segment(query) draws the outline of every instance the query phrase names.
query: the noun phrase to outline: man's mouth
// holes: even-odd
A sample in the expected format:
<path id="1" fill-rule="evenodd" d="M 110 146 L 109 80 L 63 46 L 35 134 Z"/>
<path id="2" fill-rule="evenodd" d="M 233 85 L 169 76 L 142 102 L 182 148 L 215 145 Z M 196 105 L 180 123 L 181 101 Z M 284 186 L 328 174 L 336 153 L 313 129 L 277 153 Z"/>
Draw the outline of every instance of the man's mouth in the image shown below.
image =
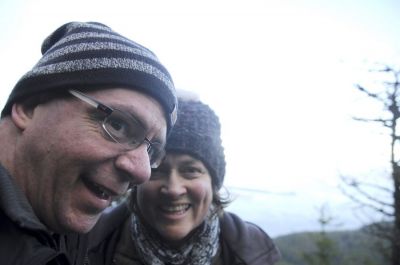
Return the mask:
<path id="1" fill-rule="evenodd" d="M 109 200 L 116 196 L 116 194 L 105 187 L 88 179 L 89 178 L 84 178 L 82 179 L 86 187 L 95 195 L 99 198 L 103 200 Z"/>

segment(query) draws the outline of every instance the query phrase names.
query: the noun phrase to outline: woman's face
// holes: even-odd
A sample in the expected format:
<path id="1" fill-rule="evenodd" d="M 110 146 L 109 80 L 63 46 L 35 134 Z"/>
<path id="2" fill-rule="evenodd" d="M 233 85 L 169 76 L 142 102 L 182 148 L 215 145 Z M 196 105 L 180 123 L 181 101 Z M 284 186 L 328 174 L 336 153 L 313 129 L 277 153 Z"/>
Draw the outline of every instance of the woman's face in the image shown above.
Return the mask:
<path id="1" fill-rule="evenodd" d="M 170 244 L 174 245 L 178 244 L 197 227 L 204 221 L 209 211 L 213 197 L 211 177 L 207 169 L 201 161 L 196 159 L 189 155 L 181 154 L 167 154 L 166 158 L 159 168 L 152 171 L 150 181 L 138 186 L 137 199 L 138 206 L 145 220 L 149 224 Z"/>

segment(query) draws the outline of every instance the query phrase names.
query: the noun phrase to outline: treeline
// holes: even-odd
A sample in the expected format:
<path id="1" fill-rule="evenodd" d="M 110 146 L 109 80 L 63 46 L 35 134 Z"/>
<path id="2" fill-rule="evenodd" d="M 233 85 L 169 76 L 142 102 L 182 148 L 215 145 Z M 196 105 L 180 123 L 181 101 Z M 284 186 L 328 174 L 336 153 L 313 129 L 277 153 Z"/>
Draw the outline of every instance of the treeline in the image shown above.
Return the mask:
<path id="1" fill-rule="evenodd" d="M 333 264 L 350 265 L 389 265 L 390 263 L 384 252 L 389 248 L 389 241 L 373 236 L 369 233 L 371 226 L 367 226 L 358 230 L 350 231 L 318 232 L 311 232 L 297 233 L 279 237 L 273 239 L 281 250 L 282 260 L 276 265 L 329 265 Z"/>

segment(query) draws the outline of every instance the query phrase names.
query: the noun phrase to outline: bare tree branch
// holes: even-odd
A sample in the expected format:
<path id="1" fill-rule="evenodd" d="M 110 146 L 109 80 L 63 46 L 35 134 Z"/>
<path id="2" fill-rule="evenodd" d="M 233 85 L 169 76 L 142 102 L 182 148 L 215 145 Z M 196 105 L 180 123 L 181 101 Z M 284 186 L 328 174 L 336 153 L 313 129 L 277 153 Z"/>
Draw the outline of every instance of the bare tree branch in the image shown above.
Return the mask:
<path id="1" fill-rule="evenodd" d="M 353 120 L 357 121 L 366 122 L 378 122 L 383 124 L 383 126 L 391 128 L 392 127 L 391 120 L 379 119 L 369 119 L 365 118 L 353 117 Z"/>
<path id="2" fill-rule="evenodd" d="M 383 93 L 372 93 L 367 89 L 360 85 L 356 85 L 357 89 L 371 98 L 372 98 L 383 104 L 383 110 L 391 117 L 387 119 L 377 118 L 373 119 L 359 118 L 352 118 L 357 121 L 368 122 L 377 122 L 390 130 L 390 152 L 391 178 L 393 190 L 370 183 L 359 182 L 354 179 L 347 179 L 342 177 L 343 182 L 352 190 L 352 194 L 340 186 L 343 193 L 363 208 L 367 208 L 376 212 L 393 222 L 388 224 L 387 222 L 381 223 L 376 223 L 371 231 L 374 235 L 387 238 L 391 244 L 391 255 L 390 260 L 392 265 L 400 265 L 400 169 L 398 163 L 395 159 L 395 146 L 400 143 L 400 136 L 397 131 L 397 124 L 400 123 L 400 110 L 399 106 L 400 98 L 399 92 L 400 84 L 399 79 L 400 71 L 386 65 L 380 69 L 373 71 L 376 72 L 389 73 L 391 80 L 380 81 L 384 89 Z M 393 203 L 389 203 L 372 195 L 372 190 L 370 191 L 367 189 L 374 189 L 385 193 L 393 199 Z"/>
<path id="3" fill-rule="evenodd" d="M 380 191 L 385 192 L 390 194 L 393 193 L 393 190 L 389 188 L 375 184 L 376 183 L 371 183 L 363 181 L 362 182 L 357 180 L 354 178 L 348 177 L 341 175 L 340 177 L 343 181 L 344 182 L 349 185 L 353 185 L 354 182 L 358 184 L 357 185 L 361 186 L 370 187 Z"/>
<path id="4" fill-rule="evenodd" d="M 358 197 L 348 192 L 343 188 L 339 186 L 339 188 L 343 193 L 345 195 L 355 202 L 362 206 L 363 207 L 367 207 L 386 216 L 387 217 L 393 217 L 394 215 L 394 213 L 386 210 L 384 205 L 377 206 L 372 203 L 371 202 L 371 201 L 367 202 L 358 198 Z M 376 203 L 376 201 L 372 201 L 374 202 Z"/>
<path id="5" fill-rule="evenodd" d="M 364 93 L 368 95 L 369 97 L 374 98 L 382 102 L 385 102 L 385 99 L 380 96 L 379 94 L 370 92 L 366 89 L 360 85 L 358 84 L 356 85 L 355 85 L 357 89 Z"/>

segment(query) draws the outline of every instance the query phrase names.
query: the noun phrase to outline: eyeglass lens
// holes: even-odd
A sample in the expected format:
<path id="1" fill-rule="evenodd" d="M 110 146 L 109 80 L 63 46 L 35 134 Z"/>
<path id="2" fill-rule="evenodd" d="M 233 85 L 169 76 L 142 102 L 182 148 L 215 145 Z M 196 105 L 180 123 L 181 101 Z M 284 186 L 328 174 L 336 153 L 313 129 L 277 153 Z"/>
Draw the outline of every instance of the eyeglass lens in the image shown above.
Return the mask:
<path id="1" fill-rule="evenodd" d="M 134 117 L 130 117 L 124 113 L 118 110 L 114 110 L 110 115 L 108 115 L 104 121 L 103 127 L 113 140 L 122 144 L 128 144 L 130 148 L 136 148 L 144 142 L 148 145 L 147 149 L 150 159 L 150 163 L 152 167 L 157 167 L 161 160 L 163 155 L 163 148 L 161 144 L 156 142 L 153 143 L 145 140 L 146 138 L 146 131 L 143 127 Z"/>

